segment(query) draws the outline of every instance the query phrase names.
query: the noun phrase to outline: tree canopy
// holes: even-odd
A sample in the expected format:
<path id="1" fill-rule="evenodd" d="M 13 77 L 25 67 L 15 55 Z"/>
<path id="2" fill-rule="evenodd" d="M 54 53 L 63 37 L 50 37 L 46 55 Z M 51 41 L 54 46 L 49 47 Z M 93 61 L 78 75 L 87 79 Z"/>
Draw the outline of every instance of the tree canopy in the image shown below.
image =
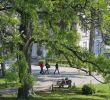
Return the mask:
<path id="1" fill-rule="evenodd" d="M 0 35 L 1 41 L 3 44 L 1 48 L 0 46 L 0 51 L 6 50 L 7 46 L 8 48 L 8 54 L 14 54 L 14 57 L 17 58 L 19 69 L 18 74 L 19 72 L 19 77 L 20 83 L 24 84 L 19 89 L 18 93 L 18 97 L 22 96 L 27 97 L 29 84 L 30 83 L 26 82 L 25 78 L 31 75 L 31 51 L 33 43 L 37 43 L 46 45 L 47 49 L 57 53 L 62 54 L 71 66 L 77 65 L 80 64 L 80 66 L 85 66 L 86 63 L 90 63 L 93 66 L 94 70 L 97 70 L 104 75 L 106 75 L 110 74 L 109 71 L 109 60 L 101 56 L 97 57 L 95 57 L 95 55 L 90 52 L 86 51 L 78 46 L 78 42 L 80 38 L 79 34 L 74 26 L 76 23 L 80 23 L 80 22 L 84 23 L 81 25 L 86 25 L 89 30 L 90 30 L 94 29 L 95 25 L 97 25 L 101 27 L 99 28 L 105 32 L 105 33 L 109 34 L 109 24 L 105 24 L 109 21 L 109 12 L 107 8 L 108 4 L 109 6 L 109 1 L 105 0 L 91 0 L 93 1 L 87 0 L 1 0 L 0 3 Z M 26 62 L 27 63 L 23 63 L 22 60 Z M 103 64 L 99 62 L 102 60 Z M 25 77 L 21 77 L 22 75 L 25 76 Z M 107 65 L 105 66 L 103 68 L 103 65 Z M 84 65 L 82 64 L 85 63 Z"/>

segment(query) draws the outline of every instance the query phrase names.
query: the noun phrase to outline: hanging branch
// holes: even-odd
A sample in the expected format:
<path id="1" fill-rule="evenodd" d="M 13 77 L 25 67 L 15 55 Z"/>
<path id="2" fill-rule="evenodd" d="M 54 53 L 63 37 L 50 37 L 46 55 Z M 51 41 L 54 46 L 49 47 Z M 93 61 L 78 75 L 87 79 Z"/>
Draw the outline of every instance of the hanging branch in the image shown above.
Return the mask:
<path id="1" fill-rule="evenodd" d="M 55 44 L 54 47 L 54 49 L 64 55 L 64 56 L 67 60 L 71 68 L 73 66 L 72 62 L 70 60 L 67 55 L 69 55 L 70 57 L 70 55 L 64 52 L 64 51 L 57 48 Z M 99 82 L 103 84 L 106 84 L 108 82 L 103 82 L 98 79 L 93 75 L 91 73 L 90 77 L 91 76 Z M 87 70 L 75 67 L 74 68 L 78 69 L 87 73 L 89 73 L 89 71 L 87 71 Z M 76 52 L 76 51 L 75 50 L 75 52 Z"/>
<path id="2" fill-rule="evenodd" d="M 81 53 L 72 49 L 74 48 L 71 48 L 63 44 L 62 45 L 62 46 L 71 51 L 78 59 L 84 63 L 89 63 L 95 66 L 103 73 L 107 74 L 108 72 L 101 69 L 97 64 L 92 61 L 85 59 L 84 59 L 78 54 Z"/>

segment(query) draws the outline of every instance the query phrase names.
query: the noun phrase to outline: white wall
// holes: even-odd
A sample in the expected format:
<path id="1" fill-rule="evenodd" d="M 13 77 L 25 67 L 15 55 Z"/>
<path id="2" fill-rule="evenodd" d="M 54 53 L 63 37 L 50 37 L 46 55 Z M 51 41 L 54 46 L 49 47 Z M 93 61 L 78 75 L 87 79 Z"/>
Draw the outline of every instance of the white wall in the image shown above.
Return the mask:
<path id="1" fill-rule="evenodd" d="M 95 32 L 94 46 L 94 54 L 97 55 L 105 53 L 104 52 L 104 44 L 101 34 L 100 30 L 96 29 Z M 90 31 L 88 30 L 86 31 L 82 29 L 81 28 L 78 24 L 77 27 L 78 29 L 77 30 L 80 34 L 80 38 L 79 45 L 82 47 L 87 49 L 88 51 L 89 49 L 89 43 Z M 99 45 L 98 43 L 99 41 Z M 99 34 L 98 35 L 98 33 L 99 33 Z"/>
<path id="2" fill-rule="evenodd" d="M 37 43 L 34 43 L 32 47 L 32 58 L 36 58 L 37 56 Z"/>
<path id="3" fill-rule="evenodd" d="M 87 49 L 89 49 L 89 30 L 86 32 L 85 33 L 82 29 L 81 31 L 81 27 L 78 25 L 77 26 L 78 30 L 77 28 L 78 33 L 80 33 L 80 37 L 79 46 L 83 47 Z"/>

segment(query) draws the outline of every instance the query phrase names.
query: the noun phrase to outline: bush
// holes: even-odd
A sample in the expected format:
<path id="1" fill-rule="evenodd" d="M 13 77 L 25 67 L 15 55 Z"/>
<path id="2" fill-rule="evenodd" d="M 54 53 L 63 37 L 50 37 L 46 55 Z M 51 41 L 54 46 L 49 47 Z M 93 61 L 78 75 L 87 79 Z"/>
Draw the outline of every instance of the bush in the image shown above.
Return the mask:
<path id="1" fill-rule="evenodd" d="M 82 93 L 86 95 L 92 94 L 91 95 L 95 93 L 95 89 L 93 85 L 91 84 L 87 84 L 83 86 L 82 89 Z"/>
<path id="2" fill-rule="evenodd" d="M 13 81 L 17 82 L 18 80 L 18 73 L 14 72 L 6 72 L 5 78 L 6 80 L 6 82 L 13 82 Z"/>

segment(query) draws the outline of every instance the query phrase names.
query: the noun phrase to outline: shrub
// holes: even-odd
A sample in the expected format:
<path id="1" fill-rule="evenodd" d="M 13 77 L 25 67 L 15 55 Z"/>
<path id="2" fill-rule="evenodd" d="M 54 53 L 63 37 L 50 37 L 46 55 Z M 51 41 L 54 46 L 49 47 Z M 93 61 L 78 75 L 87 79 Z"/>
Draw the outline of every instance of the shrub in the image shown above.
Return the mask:
<path id="1" fill-rule="evenodd" d="M 86 95 L 92 94 L 91 95 L 95 93 L 95 89 L 93 85 L 91 84 L 87 84 L 83 86 L 82 89 L 82 93 Z"/>
<path id="2" fill-rule="evenodd" d="M 17 83 L 18 79 L 18 74 L 15 72 L 8 72 L 10 71 L 6 72 L 5 79 L 6 79 L 6 83 L 9 82 L 11 82 L 16 81 Z"/>

